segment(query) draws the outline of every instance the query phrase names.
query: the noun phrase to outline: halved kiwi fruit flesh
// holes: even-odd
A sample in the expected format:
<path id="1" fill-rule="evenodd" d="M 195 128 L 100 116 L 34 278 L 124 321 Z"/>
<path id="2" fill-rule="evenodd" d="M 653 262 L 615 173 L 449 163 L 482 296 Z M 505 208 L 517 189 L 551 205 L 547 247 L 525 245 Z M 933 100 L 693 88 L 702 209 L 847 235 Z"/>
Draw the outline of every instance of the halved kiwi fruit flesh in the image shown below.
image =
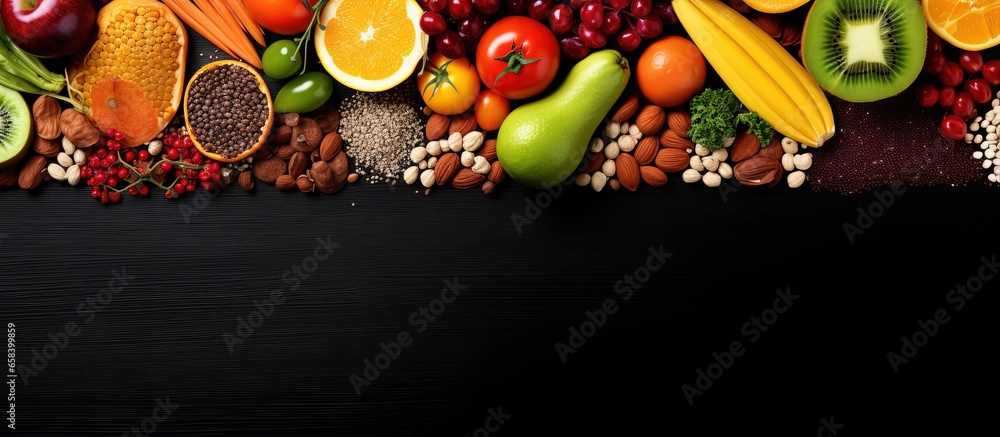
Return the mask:
<path id="1" fill-rule="evenodd" d="M 24 158 L 29 150 L 28 146 L 32 138 L 31 114 L 26 102 L 21 94 L 4 86 L 0 85 L 0 169 L 17 163 Z"/>
<path id="2" fill-rule="evenodd" d="M 802 41 L 803 63 L 822 88 L 837 97 L 851 102 L 870 102 L 894 96 L 908 88 L 920 74 L 923 65 L 927 42 L 927 27 L 919 3 L 915 0 L 816 0 L 810 10 L 804 28 Z"/>

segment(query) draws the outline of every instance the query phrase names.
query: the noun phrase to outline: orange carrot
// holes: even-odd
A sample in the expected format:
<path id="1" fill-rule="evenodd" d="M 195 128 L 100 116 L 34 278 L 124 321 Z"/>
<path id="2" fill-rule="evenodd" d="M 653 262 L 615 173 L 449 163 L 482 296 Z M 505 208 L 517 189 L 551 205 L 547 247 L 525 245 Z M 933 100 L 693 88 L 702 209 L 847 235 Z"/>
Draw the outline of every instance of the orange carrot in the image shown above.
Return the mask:
<path id="1" fill-rule="evenodd" d="M 220 10 L 216 6 L 225 6 L 219 2 L 212 3 L 208 0 L 197 0 L 193 3 L 189 0 L 163 0 L 167 5 L 183 20 L 196 31 L 218 47 L 234 58 L 241 59 L 257 68 L 261 68 L 260 58 L 252 44 L 244 33 L 237 19 L 227 7 L 224 11 Z"/>
<path id="2" fill-rule="evenodd" d="M 250 59 L 249 53 L 255 51 L 238 24 L 234 30 L 216 8 L 210 0 L 194 0 L 195 5 L 221 30 L 232 48 L 240 54 L 242 59 L 246 60 Z"/>
<path id="3" fill-rule="evenodd" d="M 229 7 L 240 22 L 243 28 L 253 37 L 256 42 L 262 46 L 266 45 L 264 34 L 261 27 L 251 16 L 246 8 L 245 3 L 241 0 L 228 0 L 227 2 Z"/>
<path id="4" fill-rule="evenodd" d="M 204 15 L 185 0 L 163 0 L 168 7 L 194 30 L 208 40 L 214 45 L 234 58 L 240 58 L 237 54 L 225 44 L 221 33 Z"/>

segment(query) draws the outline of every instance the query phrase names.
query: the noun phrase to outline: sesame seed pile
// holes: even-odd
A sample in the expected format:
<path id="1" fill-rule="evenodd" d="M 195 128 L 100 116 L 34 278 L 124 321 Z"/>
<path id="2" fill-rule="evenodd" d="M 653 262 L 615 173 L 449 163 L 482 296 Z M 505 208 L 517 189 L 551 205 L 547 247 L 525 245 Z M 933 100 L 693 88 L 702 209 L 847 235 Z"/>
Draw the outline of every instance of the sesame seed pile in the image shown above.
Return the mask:
<path id="1" fill-rule="evenodd" d="M 386 92 L 374 93 L 358 92 L 342 101 L 340 108 L 341 120 L 340 133 L 346 144 L 345 152 L 355 163 L 358 173 L 371 183 L 384 182 L 394 183 L 409 161 L 409 153 L 412 148 L 422 142 L 424 135 L 422 123 L 413 97 L 416 93 L 411 80 Z"/>

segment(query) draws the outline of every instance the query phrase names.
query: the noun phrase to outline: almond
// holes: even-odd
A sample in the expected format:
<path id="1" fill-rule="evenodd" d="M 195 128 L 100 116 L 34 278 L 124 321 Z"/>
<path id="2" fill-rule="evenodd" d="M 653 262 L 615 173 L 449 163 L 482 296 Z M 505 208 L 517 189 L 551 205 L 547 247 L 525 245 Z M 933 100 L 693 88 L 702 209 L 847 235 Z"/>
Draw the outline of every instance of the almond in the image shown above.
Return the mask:
<path id="1" fill-rule="evenodd" d="M 615 174 L 617 179 L 623 187 L 630 191 L 636 191 L 639 185 L 641 178 L 639 166 L 634 158 L 629 154 L 622 152 L 615 161 Z"/>
<path id="2" fill-rule="evenodd" d="M 56 157 L 62 150 L 62 145 L 60 140 L 56 139 L 46 139 L 36 135 L 34 140 L 33 147 L 34 151 L 40 155 L 47 157 Z"/>
<path id="3" fill-rule="evenodd" d="M 490 181 L 486 181 L 482 186 L 482 190 L 483 194 L 487 195 L 492 194 L 495 190 L 496 186 L 497 185 Z"/>
<path id="4" fill-rule="evenodd" d="M 737 163 L 745 160 L 757 155 L 760 150 L 760 145 L 757 136 L 745 133 L 737 135 L 729 151 L 730 158 L 732 162 Z"/>
<path id="5" fill-rule="evenodd" d="M 252 173 L 249 171 L 245 171 L 240 173 L 238 180 L 239 185 L 246 191 L 251 191 L 254 187 L 254 179 Z"/>
<path id="6" fill-rule="evenodd" d="M 454 188 L 463 189 L 471 188 L 480 185 L 486 178 L 485 176 L 477 173 L 468 168 L 462 168 L 457 174 L 451 182 L 451 184 Z"/>
<path id="7" fill-rule="evenodd" d="M 635 96 L 629 96 L 619 107 L 612 117 L 612 122 L 621 123 L 630 120 L 635 114 L 638 109 L 639 99 Z"/>
<path id="8" fill-rule="evenodd" d="M 425 129 L 426 138 L 430 141 L 434 141 L 445 137 L 448 133 L 449 127 L 451 123 L 448 117 L 441 114 L 435 113 L 430 116 L 427 122 Z"/>
<path id="9" fill-rule="evenodd" d="M 27 190 L 31 190 L 39 186 L 43 179 L 42 171 L 46 168 L 48 163 L 45 156 L 34 155 L 27 159 L 18 176 L 18 184 L 20 188 Z"/>
<path id="10" fill-rule="evenodd" d="M 466 113 L 453 119 L 447 133 L 452 134 L 459 131 L 463 137 L 468 134 L 477 129 L 478 125 L 474 115 L 470 113 Z"/>
<path id="11" fill-rule="evenodd" d="M 33 117 L 35 125 L 35 132 L 38 137 L 49 140 L 54 140 L 58 138 L 61 133 L 60 124 L 60 118 L 62 110 L 58 101 L 53 97 L 46 95 L 41 95 L 35 101 L 32 108 Z"/>
<path id="12" fill-rule="evenodd" d="M 496 139 L 486 139 L 482 147 L 478 151 L 478 156 L 481 156 L 492 162 L 497 159 L 496 148 Z"/>
<path id="13" fill-rule="evenodd" d="M 659 106 L 650 104 L 644 107 L 639 113 L 636 119 L 635 124 L 639 130 L 644 135 L 654 135 L 660 132 L 661 129 L 666 120 L 666 112 Z"/>
<path id="14" fill-rule="evenodd" d="M 660 145 L 658 139 L 654 136 L 646 136 L 640 140 L 633 153 L 634 157 L 639 165 L 646 165 L 652 163 L 655 158 Z"/>
<path id="15" fill-rule="evenodd" d="M 498 185 L 502 183 L 506 180 L 506 173 L 499 161 L 496 161 L 491 164 L 490 172 L 487 177 L 488 181 L 492 182 L 493 184 Z"/>
<path id="16" fill-rule="evenodd" d="M 296 152 L 290 159 L 287 167 L 288 175 L 294 178 L 304 174 L 306 170 L 311 164 L 311 160 L 308 154 L 301 152 Z"/>
<path id="17" fill-rule="evenodd" d="M 781 169 L 781 165 L 779 161 L 768 157 L 758 155 L 750 158 L 737 164 L 733 169 L 735 178 L 743 185 L 752 186 L 766 185 L 772 183 L 778 176 Z"/>
<path id="18" fill-rule="evenodd" d="M 675 130 L 667 129 L 659 136 L 659 143 L 664 147 L 682 150 L 682 151 L 693 150 L 695 145 L 692 141 L 679 135 Z"/>
<path id="19" fill-rule="evenodd" d="M 592 173 L 601 169 L 605 159 L 605 154 L 601 153 L 600 154 L 596 154 L 591 158 L 587 165 L 582 172 L 585 173 Z"/>
<path id="20" fill-rule="evenodd" d="M 767 34 L 773 38 L 777 38 L 781 36 L 783 28 L 780 18 L 776 15 L 763 13 L 756 13 L 751 17 L 751 21 Z"/>
<path id="21" fill-rule="evenodd" d="M 759 150 L 758 155 L 770 158 L 780 162 L 781 159 L 785 152 L 781 146 L 780 139 L 778 135 L 772 135 L 772 139 L 771 143 L 767 147 L 763 147 Z"/>
<path id="22" fill-rule="evenodd" d="M 659 149 L 655 159 L 655 166 L 662 171 L 666 173 L 682 171 L 689 167 L 690 159 L 688 153 L 682 150 L 671 148 Z"/>
<path id="23" fill-rule="evenodd" d="M 276 180 L 275 184 L 277 188 L 281 191 L 290 191 L 294 190 L 298 188 L 295 177 L 287 174 L 284 174 L 279 176 Z"/>
<path id="24" fill-rule="evenodd" d="M 276 156 L 282 160 L 288 160 L 297 152 L 289 145 L 283 145 L 272 149 L 274 156 Z"/>
<path id="25" fill-rule="evenodd" d="M 667 124 L 669 128 L 683 138 L 688 138 L 688 132 L 691 126 L 691 119 L 690 114 L 685 111 L 676 110 L 674 111 L 670 111 L 667 115 Z"/>
<path id="26" fill-rule="evenodd" d="M 325 135 L 320 145 L 319 151 L 320 153 L 320 159 L 324 161 L 329 161 L 335 157 L 342 149 L 342 138 L 337 132 L 332 132 Z"/>
<path id="27" fill-rule="evenodd" d="M 458 154 L 453 152 L 443 154 L 439 157 L 434 168 L 435 182 L 438 185 L 444 185 L 452 181 L 462 166 Z"/>
<path id="28" fill-rule="evenodd" d="M 645 183 L 651 186 L 658 187 L 666 185 L 668 180 L 666 174 L 655 166 L 650 166 L 646 165 L 639 168 L 642 179 Z"/>

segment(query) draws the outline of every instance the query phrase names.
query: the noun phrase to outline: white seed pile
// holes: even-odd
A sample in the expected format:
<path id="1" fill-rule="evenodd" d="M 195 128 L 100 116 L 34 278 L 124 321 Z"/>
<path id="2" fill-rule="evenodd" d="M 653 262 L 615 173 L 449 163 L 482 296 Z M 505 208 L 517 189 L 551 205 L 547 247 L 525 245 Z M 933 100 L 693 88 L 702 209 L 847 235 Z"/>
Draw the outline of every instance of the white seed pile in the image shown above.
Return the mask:
<path id="1" fill-rule="evenodd" d="M 424 133 L 420 118 L 412 98 L 415 93 L 409 80 L 404 84 L 385 92 L 374 93 L 358 92 L 342 102 L 339 110 L 341 115 L 340 134 L 347 145 L 345 152 L 355 162 L 358 174 L 364 176 L 370 183 L 385 182 L 394 183 L 409 160 L 410 150 L 422 142 Z"/>
<path id="2" fill-rule="evenodd" d="M 991 103 L 992 109 L 983 116 L 977 117 L 970 123 L 969 130 L 965 137 L 965 143 L 978 145 L 979 149 L 973 152 L 973 158 L 981 161 L 984 169 L 993 171 L 988 175 L 989 181 L 995 183 L 1000 181 L 1000 150 L 997 145 L 1000 141 L 1000 105 L 1000 91 Z"/>

